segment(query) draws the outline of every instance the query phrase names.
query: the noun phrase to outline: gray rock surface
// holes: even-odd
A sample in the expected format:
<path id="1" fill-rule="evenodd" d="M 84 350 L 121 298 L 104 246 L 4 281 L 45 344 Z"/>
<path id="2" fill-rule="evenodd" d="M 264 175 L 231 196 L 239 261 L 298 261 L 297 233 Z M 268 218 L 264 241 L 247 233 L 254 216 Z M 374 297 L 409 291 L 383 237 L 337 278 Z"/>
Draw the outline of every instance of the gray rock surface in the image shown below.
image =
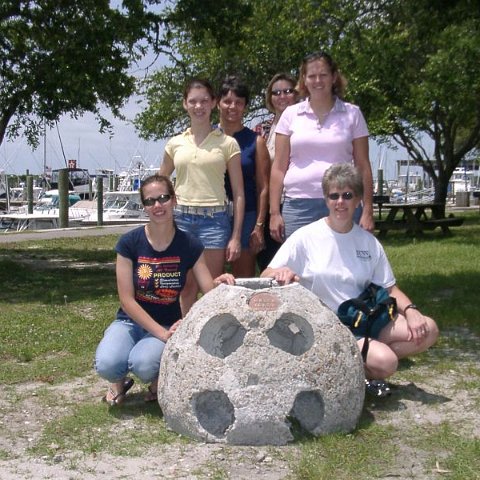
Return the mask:
<path id="1" fill-rule="evenodd" d="M 169 427 L 175 431 L 202 441 L 244 445 L 283 445 L 294 439 L 293 432 L 299 429 L 317 435 L 335 432 L 348 432 L 355 428 L 363 407 L 364 397 L 364 372 L 360 353 L 354 338 L 333 313 L 309 291 L 298 284 L 280 287 L 272 285 L 264 279 L 244 279 L 242 287 L 221 285 L 202 297 L 193 307 L 169 341 L 164 351 L 160 368 L 159 403 Z"/>

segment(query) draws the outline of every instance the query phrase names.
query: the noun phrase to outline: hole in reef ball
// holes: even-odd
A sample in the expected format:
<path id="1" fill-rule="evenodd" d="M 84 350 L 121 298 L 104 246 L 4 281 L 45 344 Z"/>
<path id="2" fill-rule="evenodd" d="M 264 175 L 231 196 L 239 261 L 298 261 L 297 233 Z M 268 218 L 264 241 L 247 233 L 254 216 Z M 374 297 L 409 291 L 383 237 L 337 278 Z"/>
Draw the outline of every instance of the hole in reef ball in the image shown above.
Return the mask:
<path id="1" fill-rule="evenodd" d="M 325 411 L 324 402 L 320 392 L 316 391 L 303 391 L 298 393 L 295 399 L 294 404 L 290 413 L 290 416 L 296 419 L 302 428 L 307 431 L 312 433 L 315 429 L 321 425 L 323 420 Z"/>
<path id="2" fill-rule="evenodd" d="M 199 340 L 199 345 L 209 354 L 221 358 L 226 358 L 238 349 L 243 343 L 246 332 L 246 330 L 234 316 L 230 314 L 221 314 L 213 317 L 205 324 L 201 332 Z"/>
<path id="3" fill-rule="evenodd" d="M 220 437 L 224 435 L 226 431 L 235 421 L 234 408 L 227 395 L 222 391 L 204 391 L 193 396 L 193 410 L 201 426 L 208 432 L 216 437 Z"/>
<path id="4" fill-rule="evenodd" d="M 267 336 L 270 342 L 273 346 L 293 355 L 300 356 L 312 347 L 314 338 L 313 330 L 310 324 L 302 317 L 298 315 L 290 313 L 285 313 L 277 320 L 272 328 L 267 332 Z"/>

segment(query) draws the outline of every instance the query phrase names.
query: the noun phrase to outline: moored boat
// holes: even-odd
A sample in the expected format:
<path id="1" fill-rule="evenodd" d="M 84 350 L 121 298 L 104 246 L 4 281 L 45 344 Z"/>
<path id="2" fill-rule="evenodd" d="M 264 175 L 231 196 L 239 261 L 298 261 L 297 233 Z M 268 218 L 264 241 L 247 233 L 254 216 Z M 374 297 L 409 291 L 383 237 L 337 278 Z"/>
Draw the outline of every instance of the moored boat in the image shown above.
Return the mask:
<path id="1" fill-rule="evenodd" d="M 32 213 L 28 213 L 28 206 L 24 205 L 16 209 L 13 209 L 4 214 L 0 215 L 0 231 L 14 231 L 35 230 L 58 228 L 60 223 L 59 220 L 60 215 L 59 198 L 59 194 L 58 190 L 48 190 L 41 195 L 33 208 Z M 91 206 L 80 204 L 80 196 L 73 192 L 69 192 L 68 201 L 69 205 L 68 216 L 69 225 L 78 222 L 91 213 Z"/>
<path id="2" fill-rule="evenodd" d="M 116 191 L 105 192 L 104 195 L 102 221 L 103 224 L 118 224 L 146 222 L 148 218 L 143 209 L 139 191 Z M 98 213 L 96 209 L 81 221 L 82 225 L 92 225 L 98 223 Z"/>

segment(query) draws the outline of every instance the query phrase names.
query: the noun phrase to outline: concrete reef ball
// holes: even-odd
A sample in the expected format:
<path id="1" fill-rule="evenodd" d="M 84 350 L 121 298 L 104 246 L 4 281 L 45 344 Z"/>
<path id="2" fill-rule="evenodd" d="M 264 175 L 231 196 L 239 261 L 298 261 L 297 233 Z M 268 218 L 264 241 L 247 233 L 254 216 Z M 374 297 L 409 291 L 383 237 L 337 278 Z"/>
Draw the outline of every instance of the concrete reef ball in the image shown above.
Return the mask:
<path id="1" fill-rule="evenodd" d="M 269 279 L 239 279 L 236 286 L 221 285 L 202 297 L 194 306 L 181 323 L 177 331 L 168 341 L 162 357 L 159 380 L 159 403 L 168 426 L 176 432 L 206 442 L 216 442 L 240 445 L 283 445 L 294 439 L 294 432 L 308 432 L 316 436 L 333 432 L 348 432 L 354 429 L 361 413 L 364 400 L 364 371 L 360 353 L 354 338 L 333 313 L 312 293 L 300 285 L 274 286 Z"/>

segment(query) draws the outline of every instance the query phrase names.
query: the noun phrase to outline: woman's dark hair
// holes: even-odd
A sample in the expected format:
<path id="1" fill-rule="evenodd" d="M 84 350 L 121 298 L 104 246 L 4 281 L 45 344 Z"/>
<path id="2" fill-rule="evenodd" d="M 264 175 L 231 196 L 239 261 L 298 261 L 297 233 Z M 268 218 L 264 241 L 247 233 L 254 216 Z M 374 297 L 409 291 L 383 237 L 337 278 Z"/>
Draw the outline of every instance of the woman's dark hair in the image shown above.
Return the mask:
<path id="1" fill-rule="evenodd" d="M 268 84 L 266 91 L 265 98 L 265 103 L 267 108 L 270 112 L 275 113 L 275 109 L 271 101 L 273 86 L 276 82 L 281 80 L 286 81 L 290 84 L 294 90 L 298 81 L 293 76 L 287 73 L 276 73 L 272 78 Z"/>
<path id="2" fill-rule="evenodd" d="M 144 195 L 144 188 L 150 184 L 155 183 L 164 183 L 167 187 L 168 193 L 175 199 L 175 192 L 174 187 L 171 181 L 167 176 L 155 174 L 148 177 L 141 182 L 140 189 L 140 195 L 142 203 L 143 204 L 145 198 Z"/>
<path id="3" fill-rule="evenodd" d="M 340 189 L 351 188 L 355 196 L 360 198 L 363 197 L 363 179 L 358 169 L 351 164 L 347 163 L 342 163 L 338 164 L 334 164 L 326 170 L 322 179 L 322 188 L 324 197 L 327 197 L 332 187 L 336 187 Z"/>
<path id="4" fill-rule="evenodd" d="M 226 96 L 231 90 L 237 97 L 245 99 L 245 105 L 248 105 L 250 99 L 250 95 L 248 86 L 244 83 L 236 76 L 230 75 L 225 78 L 218 92 L 217 101 Z"/>
<path id="5" fill-rule="evenodd" d="M 308 55 L 304 58 L 300 67 L 298 86 L 298 89 L 300 97 L 305 98 L 309 96 L 309 93 L 305 85 L 305 77 L 308 64 L 314 61 L 321 60 L 325 61 L 329 67 L 332 75 L 336 74 L 336 79 L 331 92 L 342 99 L 344 96 L 347 83 L 346 80 L 340 72 L 337 65 L 329 54 L 323 51 L 319 51 Z"/>
<path id="6" fill-rule="evenodd" d="M 212 99 L 215 99 L 215 93 L 214 89 L 209 81 L 205 79 L 197 78 L 192 78 L 186 85 L 184 89 L 183 95 L 183 99 L 186 100 L 191 90 L 195 88 L 205 88 L 209 94 Z"/>

